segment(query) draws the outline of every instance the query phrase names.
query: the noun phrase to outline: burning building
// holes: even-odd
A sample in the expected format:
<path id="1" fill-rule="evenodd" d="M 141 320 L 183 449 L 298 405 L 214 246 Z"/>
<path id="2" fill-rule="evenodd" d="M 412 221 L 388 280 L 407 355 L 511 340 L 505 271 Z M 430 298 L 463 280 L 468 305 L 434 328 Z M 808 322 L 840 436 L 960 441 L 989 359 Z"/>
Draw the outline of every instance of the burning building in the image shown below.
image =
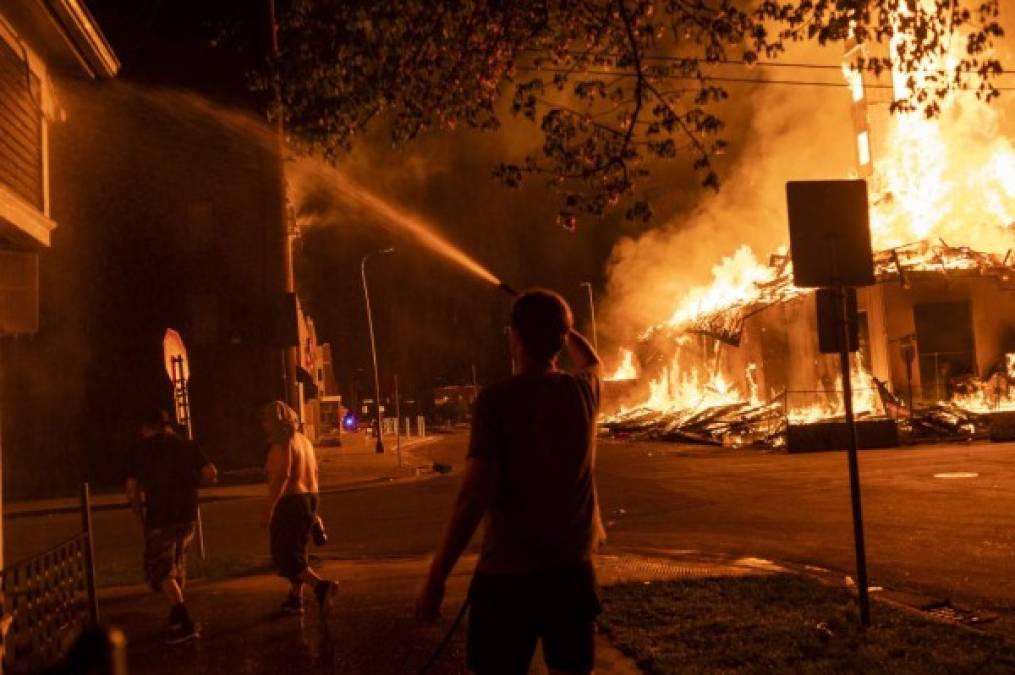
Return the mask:
<path id="1" fill-rule="evenodd" d="M 929 119 L 918 113 L 898 113 L 880 122 L 880 151 L 873 151 L 862 80 L 847 70 L 856 139 L 857 175 L 868 178 L 877 283 L 858 292 L 860 350 L 853 358 L 854 407 L 868 423 L 868 444 L 893 444 L 898 430 L 915 437 L 971 437 L 995 428 L 1015 406 L 1015 285 L 1015 148 L 1000 130 L 1000 111 L 960 91 L 948 95 L 939 118 Z M 791 261 L 782 249 L 763 263 L 745 245 L 715 265 L 711 284 L 694 288 L 680 300 L 670 319 L 644 330 L 633 352 L 640 365 L 638 385 L 630 383 L 630 368 L 622 367 L 607 388 L 622 392 L 616 411 L 604 421 L 608 431 L 657 438 L 731 444 L 752 443 L 782 446 L 795 430 L 833 420 L 842 415 L 842 392 L 837 357 L 818 353 L 816 305 L 813 292 L 793 286 Z M 903 96 L 905 78 L 895 76 L 895 96 Z"/>
<path id="2" fill-rule="evenodd" d="M 924 242 L 881 252 L 876 256 L 877 284 L 858 292 L 860 349 L 853 363 L 854 405 L 861 416 L 906 419 L 927 432 L 975 433 L 981 415 L 1015 409 L 1015 373 L 1011 372 L 1015 347 L 1015 290 L 1010 281 L 1015 269 L 1007 258 L 941 243 Z M 818 319 L 813 293 L 793 287 L 788 258 L 775 254 L 768 268 L 770 279 L 754 282 L 757 296 L 697 316 L 678 326 L 657 326 L 645 336 L 638 351 L 649 368 L 656 364 L 644 404 L 624 411 L 610 422 L 622 430 L 635 420 L 669 421 L 671 437 L 716 442 L 758 441 L 779 444 L 788 425 L 799 425 L 842 415 L 841 385 L 836 357 L 819 353 L 816 336 Z M 688 421 L 704 425 L 701 429 L 686 429 Z"/>

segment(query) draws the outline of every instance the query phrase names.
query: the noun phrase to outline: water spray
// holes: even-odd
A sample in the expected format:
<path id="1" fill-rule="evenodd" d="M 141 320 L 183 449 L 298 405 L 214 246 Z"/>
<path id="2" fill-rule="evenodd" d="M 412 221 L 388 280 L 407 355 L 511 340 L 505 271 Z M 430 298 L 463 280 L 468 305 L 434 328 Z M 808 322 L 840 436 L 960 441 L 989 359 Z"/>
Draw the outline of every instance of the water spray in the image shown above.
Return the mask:
<path id="1" fill-rule="evenodd" d="M 357 206 L 370 213 L 391 229 L 395 229 L 415 239 L 417 243 L 474 276 L 502 289 L 513 297 L 518 297 L 519 293 L 504 283 L 483 266 L 445 238 L 432 222 L 377 194 L 327 162 L 293 152 L 285 157 L 289 185 L 298 185 L 308 178 L 313 178 L 327 186 L 333 195 L 347 204 Z M 278 136 L 260 121 L 245 114 L 217 106 L 198 96 L 182 96 L 157 90 L 148 90 L 145 94 L 147 100 L 179 116 L 181 106 L 186 113 L 196 113 L 217 123 L 273 154 L 279 151 Z M 303 198 L 297 193 L 294 200 L 299 203 Z"/>

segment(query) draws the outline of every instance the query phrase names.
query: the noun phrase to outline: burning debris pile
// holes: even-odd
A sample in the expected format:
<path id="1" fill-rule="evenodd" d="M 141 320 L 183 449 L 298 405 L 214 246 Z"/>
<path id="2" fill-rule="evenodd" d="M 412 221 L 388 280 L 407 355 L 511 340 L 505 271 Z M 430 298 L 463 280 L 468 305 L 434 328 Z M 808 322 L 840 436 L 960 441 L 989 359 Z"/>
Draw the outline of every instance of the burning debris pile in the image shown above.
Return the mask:
<path id="1" fill-rule="evenodd" d="M 611 434 L 630 438 L 718 445 L 742 445 L 747 444 L 771 447 L 783 446 L 787 422 L 784 409 L 778 402 L 756 405 L 750 402 L 737 402 L 709 407 L 699 410 L 692 409 L 667 411 L 659 411 L 646 407 L 640 407 L 627 411 L 623 411 L 605 420 L 601 426 Z"/>

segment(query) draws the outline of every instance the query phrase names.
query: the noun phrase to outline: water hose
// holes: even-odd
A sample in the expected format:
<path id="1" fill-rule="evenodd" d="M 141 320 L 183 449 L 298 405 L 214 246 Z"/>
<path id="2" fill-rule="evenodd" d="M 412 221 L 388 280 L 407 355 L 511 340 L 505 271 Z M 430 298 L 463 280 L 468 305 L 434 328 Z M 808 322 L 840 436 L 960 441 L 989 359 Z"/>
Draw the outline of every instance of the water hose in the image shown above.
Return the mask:
<path id="1" fill-rule="evenodd" d="M 423 667 L 419 670 L 419 675 L 427 675 L 433 666 L 437 661 L 450 642 L 462 621 L 468 608 L 470 603 L 467 597 L 452 624 L 442 640 Z"/>

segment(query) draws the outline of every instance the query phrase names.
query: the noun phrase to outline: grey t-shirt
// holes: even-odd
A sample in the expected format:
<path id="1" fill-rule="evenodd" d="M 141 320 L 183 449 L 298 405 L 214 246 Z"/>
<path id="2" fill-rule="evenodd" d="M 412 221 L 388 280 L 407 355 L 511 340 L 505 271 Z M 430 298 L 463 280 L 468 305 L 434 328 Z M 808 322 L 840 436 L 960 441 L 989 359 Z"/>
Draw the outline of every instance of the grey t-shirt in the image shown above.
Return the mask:
<path id="1" fill-rule="evenodd" d="M 595 424 L 600 398 L 600 380 L 594 373 L 558 371 L 539 375 L 520 375 L 483 389 L 476 402 L 468 457 L 497 460 L 500 474 L 486 519 L 479 571 L 489 573 L 522 574 L 561 567 L 589 560 L 596 542 L 597 504 L 594 479 L 595 449 Z"/>

